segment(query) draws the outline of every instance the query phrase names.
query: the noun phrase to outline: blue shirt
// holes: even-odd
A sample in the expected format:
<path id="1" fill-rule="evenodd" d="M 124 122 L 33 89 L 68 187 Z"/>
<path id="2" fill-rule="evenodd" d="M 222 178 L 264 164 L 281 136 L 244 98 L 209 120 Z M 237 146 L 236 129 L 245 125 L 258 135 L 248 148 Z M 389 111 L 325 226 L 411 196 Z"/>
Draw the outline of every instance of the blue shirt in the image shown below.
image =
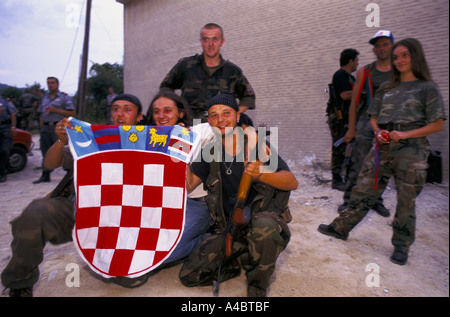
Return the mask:
<path id="1" fill-rule="evenodd" d="M 63 119 L 65 116 L 59 114 L 54 112 L 49 113 L 46 109 L 50 106 L 60 109 L 65 110 L 75 110 L 73 103 L 70 96 L 65 93 L 58 91 L 55 98 L 51 99 L 49 92 L 45 95 L 40 106 L 38 110 L 42 116 L 43 122 L 57 122 Z"/>
<path id="2" fill-rule="evenodd" d="M 1 97 L 0 98 L 0 108 L 4 109 L 3 110 L 0 115 L 0 121 L 6 121 L 11 119 L 11 114 L 17 112 L 17 110 L 13 103 Z"/>

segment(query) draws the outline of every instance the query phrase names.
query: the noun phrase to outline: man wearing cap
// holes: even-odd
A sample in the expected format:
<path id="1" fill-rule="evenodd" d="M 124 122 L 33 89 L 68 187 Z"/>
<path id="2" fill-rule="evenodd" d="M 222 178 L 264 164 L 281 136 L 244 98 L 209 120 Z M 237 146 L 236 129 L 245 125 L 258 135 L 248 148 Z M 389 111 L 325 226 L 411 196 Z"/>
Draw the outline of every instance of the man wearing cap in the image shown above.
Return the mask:
<path id="1" fill-rule="evenodd" d="M 246 146 L 236 141 L 243 132 L 238 125 L 240 114 L 237 102 L 233 95 L 221 94 L 212 98 L 207 105 L 209 123 L 217 135 L 214 147 L 207 151 L 203 150 L 199 157 L 187 169 L 187 187 L 188 191 L 203 182 L 208 190 L 207 205 L 214 223 L 214 232 L 199 245 L 186 259 L 180 272 L 180 280 L 186 286 L 210 285 L 240 275 L 241 265 L 246 272 L 248 284 L 247 296 L 265 296 L 269 283 L 270 277 L 274 271 L 277 258 L 287 245 L 290 238 L 290 232 L 286 222 L 282 217 L 288 202 L 290 191 L 297 189 L 298 181 L 285 163 L 272 148 L 269 160 L 278 160 L 276 165 L 270 171 L 268 166 L 257 160 L 245 161 Z M 237 199 L 239 185 L 245 172 L 251 177 L 252 183 L 246 201 L 249 220 L 249 225 L 243 225 L 236 235 L 232 246 L 232 253 L 225 262 L 224 241 L 234 210 Z M 257 157 L 249 154 L 247 158 Z"/>
<path id="2" fill-rule="evenodd" d="M 55 133 L 58 139 L 48 150 L 44 160 L 44 166 L 51 170 L 61 166 L 68 172 L 54 190 L 47 197 L 34 200 L 23 210 L 22 214 L 11 222 L 13 239 L 11 246 L 12 252 L 11 259 L 1 275 L 2 283 L 6 288 L 10 288 L 9 296 L 16 297 L 28 297 L 32 296 L 33 285 L 38 281 L 39 275 L 38 265 L 43 261 L 43 249 L 48 241 L 54 244 L 61 244 L 72 240 L 72 231 L 75 221 L 74 209 L 75 205 L 75 194 L 73 180 L 73 158 L 67 145 L 68 139 L 65 127 L 73 129 L 70 121 L 66 117 L 55 125 Z M 134 125 L 142 119 L 142 107 L 138 98 L 128 94 L 120 94 L 113 101 L 111 111 L 113 125 Z"/>
<path id="3" fill-rule="evenodd" d="M 225 44 L 225 39 L 223 35 L 223 29 L 218 25 L 214 23 L 208 23 L 200 30 L 200 41 L 203 49 L 203 53 L 181 59 L 170 71 L 166 76 L 160 85 L 160 89 L 164 90 L 168 89 L 173 90 L 182 89 L 182 95 L 187 101 L 193 112 L 193 117 L 201 119 L 205 122 L 206 105 L 211 98 L 218 94 L 231 94 L 239 99 L 239 107 L 241 112 L 246 110 L 255 108 L 255 94 L 250 84 L 240 68 L 229 61 L 223 59 L 219 49 Z"/>
<path id="4" fill-rule="evenodd" d="M 55 127 L 57 123 L 65 117 L 73 116 L 76 114 L 75 109 L 70 96 L 63 92 L 59 91 L 59 80 L 55 77 L 47 77 L 47 83 L 49 92 L 45 95 L 39 108 L 37 111 L 40 112 L 40 117 L 39 121 L 40 125 L 40 148 L 42 153 L 42 157 L 45 158 L 46 153 L 51 146 L 57 141 L 57 137 L 55 133 Z M 53 171 L 46 169 L 43 165 L 43 171 L 41 177 L 32 183 L 34 184 L 38 184 L 42 182 L 50 182 L 50 173 Z"/>
<path id="5" fill-rule="evenodd" d="M 350 171 L 347 178 L 346 187 L 344 195 L 344 203 L 338 207 L 339 213 L 348 207 L 352 189 L 356 184 L 364 159 L 373 145 L 374 133 L 370 126 L 370 115 L 366 113 L 370 104 L 365 101 L 367 100 L 362 94 L 358 105 L 356 99 L 362 85 L 365 71 L 369 69 L 371 78 L 373 95 L 383 82 L 390 81 L 392 76 L 390 59 L 394 38 L 392 32 L 385 30 L 380 30 L 371 38 L 369 42 L 373 47 L 373 52 L 377 59 L 370 64 L 366 65 L 358 70 L 356 76 L 356 80 L 352 94 L 349 112 L 348 129 L 343 140 L 348 143 L 355 139 L 352 151 Z M 384 217 L 388 217 L 390 214 L 389 210 L 384 206 L 381 196 L 376 203 L 371 208 Z M 365 94 L 370 93 L 365 90 Z"/>

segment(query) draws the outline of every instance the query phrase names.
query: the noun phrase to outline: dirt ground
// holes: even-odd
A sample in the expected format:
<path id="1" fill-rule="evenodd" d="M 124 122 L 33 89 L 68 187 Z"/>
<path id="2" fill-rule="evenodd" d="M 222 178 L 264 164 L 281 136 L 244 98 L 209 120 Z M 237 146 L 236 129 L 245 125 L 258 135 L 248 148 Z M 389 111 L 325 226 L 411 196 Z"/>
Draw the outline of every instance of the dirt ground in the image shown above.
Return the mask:
<path id="1" fill-rule="evenodd" d="M 408 263 L 403 267 L 389 261 L 393 248 L 390 241 L 392 233 L 391 223 L 396 204 L 396 193 L 393 181 L 384 194 L 385 204 L 391 211 L 392 215 L 385 219 L 371 210 L 367 216 L 351 233 L 347 241 L 338 240 L 321 234 L 316 230 L 320 223 L 329 223 L 337 214 L 337 207 L 342 201 L 342 192 L 330 189 L 331 172 L 309 165 L 309 159 L 305 157 L 288 163 L 299 179 L 299 187 L 291 196 L 290 204 L 293 220 L 290 224 L 292 238 L 287 248 L 280 256 L 268 290 L 268 297 L 449 297 L 449 184 L 427 184 L 417 200 L 417 238 L 410 251 Z M 40 267 L 40 278 L 34 289 L 34 297 L 212 297 L 211 287 L 186 288 L 179 282 L 178 275 L 181 263 L 151 274 L 147 282 L 138 288 L 130 289 L 97 278 L 79 256 L 72 242 L 61 245 L 46 245 L 44 259 Z M 36 134 L 33 138 L 35 146 L 25 171 L 8 175 L 7 183 L 0 183 L 0 271 L 6 266 L 11 256 L 10 244 L 12 239 L 10 221 L 19 215 L 32 199 L 44 196 L 55 187 L 64 174 L 62 168 L 52 172 L 52 182 L 35 185 L 31 183 L 40 177 L 41 155 L 39 149 L 39 139 Z M 222 297 L 246 297 L 246 275 L 242 273 L 240 277 L 221 283 L 220 293 Z M 79 286 L 70 284 L 75 273 L 74 267 L 79 269 Z M 8 296 L 6 291 L 1 296 Z"/>

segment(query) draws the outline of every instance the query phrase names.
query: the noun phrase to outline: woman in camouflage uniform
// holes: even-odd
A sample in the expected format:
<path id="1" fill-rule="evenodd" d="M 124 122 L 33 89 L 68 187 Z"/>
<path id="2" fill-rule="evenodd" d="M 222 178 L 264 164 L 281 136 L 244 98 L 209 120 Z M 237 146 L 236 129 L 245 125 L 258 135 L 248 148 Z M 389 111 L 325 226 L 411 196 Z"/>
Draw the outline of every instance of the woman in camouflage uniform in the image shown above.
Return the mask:
<path id="1" fill-rule="evenodd" d="M 392 224 L 393 228 L 392 243 L 395 249 L 390 259 L 396 264 L 403 265 L 407 262 L 409 248 L 415 240 L 415 200 L 421 191 L 426 181 L 427 160 L 430 147 L 426 136 L 442 130 L 446 119 L 443 100 L 437 85 L 432 81 L 421 44 L 415 39 L 410 38 L 397 42 L 393 47 L 391 60 L 393 72 L 393 80 L 381 87 L 368 111 L 371 115 L 371 127 L 376 132 L 376 143 L 366 158 L 362 169 L 359 175 L 358 184 L 353 189 L 348 209 L 342 213 L 330 225 L 321 224 L 318 229 L 321 233 L 341 239 L 346 240 L 350 231 L 364 218 L 371 206 L 381 194 L 387 185 L 389 180 L 393 176 L 396 182 L 397 198 L 397 204 L 396 213 Z"/>

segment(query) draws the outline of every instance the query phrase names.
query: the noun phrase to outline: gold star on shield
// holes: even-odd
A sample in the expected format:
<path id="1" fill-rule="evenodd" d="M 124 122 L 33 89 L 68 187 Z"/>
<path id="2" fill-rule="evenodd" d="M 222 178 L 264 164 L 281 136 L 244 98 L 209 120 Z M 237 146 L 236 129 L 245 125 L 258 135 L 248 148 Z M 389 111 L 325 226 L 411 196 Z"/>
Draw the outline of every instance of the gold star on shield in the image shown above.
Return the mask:
<path id="1" fill-rule="evenodd" d="M 76 125 L 74 129 L 78 132 L 84 133 L 83 132 L 81 128 L 81 126 Z"/>
<path id="2" fill-rule="evenodd" d="M 188 131 L 185 127 L 184 129 L 183 127 L 182 132 L 185 136 L 189 135 L 189 129 Z"/>

